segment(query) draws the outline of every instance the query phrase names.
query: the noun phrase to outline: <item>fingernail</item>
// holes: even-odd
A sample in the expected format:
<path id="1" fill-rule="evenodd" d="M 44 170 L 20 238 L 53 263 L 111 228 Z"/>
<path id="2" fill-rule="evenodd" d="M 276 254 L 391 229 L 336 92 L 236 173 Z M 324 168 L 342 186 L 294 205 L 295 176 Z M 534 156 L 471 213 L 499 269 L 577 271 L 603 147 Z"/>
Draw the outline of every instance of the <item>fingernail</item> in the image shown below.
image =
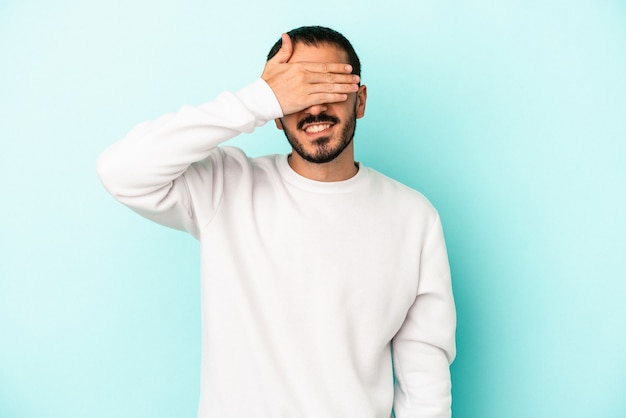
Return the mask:
<path id="1" fill-rule="evenodd" d="M 347 72 L 351 72 L 352 71 L 352 67 L 351 65 L 347 65 L 346 64 L 345 69 Z"/>
<path id="2" fill-rule="evenodd" d="M 360 77 L 358 75 L 354 75 L 353 78 L 353 79 L 355 82 L 359 82 Z"/>

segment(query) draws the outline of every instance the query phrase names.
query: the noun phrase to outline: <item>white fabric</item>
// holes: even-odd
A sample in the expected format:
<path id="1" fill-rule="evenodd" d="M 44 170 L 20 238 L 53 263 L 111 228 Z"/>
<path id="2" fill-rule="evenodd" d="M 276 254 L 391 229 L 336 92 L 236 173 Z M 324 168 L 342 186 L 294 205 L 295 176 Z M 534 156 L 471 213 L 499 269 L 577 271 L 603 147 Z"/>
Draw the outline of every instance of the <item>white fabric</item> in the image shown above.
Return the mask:
<path id="1" fill-rule="evenodd" d="M 120 201 L 153 221 L 192 233 L 201 242 L 202 266 L 202 356 L 201 389 L 198 417 L 203 418 L 296 418 L 388 418 L 394 411 L 396 418 L 423 417 L 450 417 L 450 384 L 449 365 L 455 355 L 455 314 L 447 256 L 438 213 L 421 194 L 361 164 L 357 175 L 345 181 L 325 183 L 309 180 L 292 171 L 284 154 L 251 159 L 237 148 L 216 146 L 228 139 L 283 115 L 270 87 L 261 79 L 236 93 L 223 93 L 214 102 L 187 108 L 140 125 L 102 154 L 98 162 L 98 173 L 107 190 Z"/>

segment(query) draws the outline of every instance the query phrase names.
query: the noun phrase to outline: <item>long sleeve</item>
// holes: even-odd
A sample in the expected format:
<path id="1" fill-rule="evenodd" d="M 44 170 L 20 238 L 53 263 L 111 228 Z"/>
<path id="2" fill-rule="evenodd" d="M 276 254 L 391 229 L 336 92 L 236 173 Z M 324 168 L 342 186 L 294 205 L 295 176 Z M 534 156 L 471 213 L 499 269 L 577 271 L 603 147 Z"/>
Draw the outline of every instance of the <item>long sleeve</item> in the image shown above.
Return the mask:
<path id="1" fill-rule="evenodd" d="M 209 206 L 217 207 L 220 198 L 219 175 L 210 164 L 210 158 L 219 144 L 244 132 L 248 133 L 270 120 L 283 116 L 280 106 L 271 89 L 261 78 L 235 93 L 224 92 L 214 100 L 196 107 L 186 106 L 175 113 L 167 114 L 153 121 L 142 123 L 129 132 L 125 138 L 109 147 L 98 159 L 97 172 L 105 188 L 118 200 L 143 216 L 170 227 L 188 231 L 197 236 L 199 220 L 195 217 L 185 173 L 193 170 L 190 166 L 195 163 L 205 161 L 206 169 L 202 170 L 203 182 L 207 187 L 212 200 Z M 206 210 L 203 216 L 211 216 L 210 210 Z M 195 176 L 201 175 L 195 170 Z"/>
<path id="2" fill-rule="evenodd" d="M 410 309 L 402 326 L 392 341 L 395 382 L 394 411 L 396 418 L 449 418 L 451 414 L 451 383 L 449 367 L 456 354 L 455 341 L 456 316 L 446 249 L 439 216 L 437 218 L 428 235 L 420 257 L 420 274 L 415 301 Z"/>

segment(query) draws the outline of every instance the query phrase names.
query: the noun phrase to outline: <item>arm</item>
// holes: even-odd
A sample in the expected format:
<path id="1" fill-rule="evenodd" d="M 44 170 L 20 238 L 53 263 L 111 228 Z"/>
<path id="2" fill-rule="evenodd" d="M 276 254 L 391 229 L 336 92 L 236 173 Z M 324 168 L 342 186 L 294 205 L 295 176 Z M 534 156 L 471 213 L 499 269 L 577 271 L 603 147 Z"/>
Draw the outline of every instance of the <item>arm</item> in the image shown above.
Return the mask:
<path id="1" fill-rule="evenodd" d="M 97 166 L 98 175 L 107 190 L 117 199 L 142 215 L 165 225 L 197 234 L 198 222 L 185 176 L 193 174 L 201 180 L 211 194 L 209 206 L 203 205 L 203 217 L 210 217 L 210 211 L 218 207 L 220 196 L 219 153 L 213 152 L 219 144 L 243 132 L 250 132 L 272 119 L 304 109 L 312 105 L 346 100 L 346 93 L 354 90 L 358 81 L 350 74 L 351 68 L 347 64 L 299 63 L 288 63 L 293 50 L 289 37 L 284 34 L 282 47 L 275 57 L 268 61 L 260 79 L 236 93 L 224 93 L 215 100 L 197 107 L 186 106 L 179 111 L 137 126 L 122 140 L 110 147 L 100 156 Z M 203 162 L 203 167 L 191 167 L 195 162 Z"/>
<path id="2" fill-rule="evenodd" d="M 138 125 L 123 139 L 110 147 L 99 157 L 97 165 L 98 174 L 105 188 L 118 200 L 144 216 L 162 224 L 196 234 L 196 223 L 184 174 L 192 163 L 206 159 L 219 144 L 243 132 L 252 132 L 255 128 L 276 117 L 281 116 L 281 109 L 271 89 L 260 79 L 236 93 L 223 93 L 213 101 L 196 107 L 185 106 L 176 113 L 167 114 L 153 121 Z M 206 181 L 210 184 L 219 180 L 208 171 Z M 213 196 L 217 205 L 218 196 Z"/>
<path id="3" fill-rule="evenodd" d="M 420 260 L 420 274 L 416 298 L 402 326 L 392 341 L 395 381 L 394 410 L 396 418 L 449 418 L 451 414 L 451 383 L 449 367 L 455 356 L 455 338 L 456 316 L 451 284 L 449 267 L 443 234 L 439 217 L 438 216 L 430 231 L 423 248 Z"/>

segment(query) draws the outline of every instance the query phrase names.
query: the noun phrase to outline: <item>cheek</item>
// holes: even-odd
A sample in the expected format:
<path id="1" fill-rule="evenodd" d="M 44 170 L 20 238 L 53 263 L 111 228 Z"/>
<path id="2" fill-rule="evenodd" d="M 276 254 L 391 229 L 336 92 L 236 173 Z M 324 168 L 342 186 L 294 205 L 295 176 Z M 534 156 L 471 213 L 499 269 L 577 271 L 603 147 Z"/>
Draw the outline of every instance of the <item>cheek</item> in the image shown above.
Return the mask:
<path id="1" fill-rule="evenodd" d="M 278 128 L 278 123 L 279 121 L 280 125 L 279 129 L 286 130 L 293 132 L 298 129 L 296 128 L 297 124 L 297 117 L 293 116 L 289 115 L 291 116 L 284 116 L 284 117 L 277 120 L 277 126 Z"/>
<path id="2" fill-rule="evenodd" d="M 335 115 L 344 121 L 353 116 L 358 108 L 358 100 L 355 93 L 354 97 L 351 97 L 345 102 L 328 105 L 329 107 L 329 112 L 327 112 Z"/>

